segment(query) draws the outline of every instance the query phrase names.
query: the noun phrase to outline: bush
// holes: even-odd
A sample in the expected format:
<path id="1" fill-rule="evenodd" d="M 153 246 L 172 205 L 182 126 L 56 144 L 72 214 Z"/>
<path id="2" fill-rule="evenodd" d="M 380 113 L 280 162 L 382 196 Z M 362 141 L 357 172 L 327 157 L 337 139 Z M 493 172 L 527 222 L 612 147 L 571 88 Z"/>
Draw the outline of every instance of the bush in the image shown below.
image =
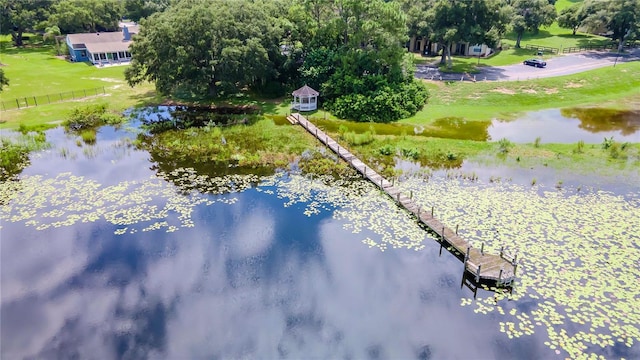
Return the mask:
<path id="1" fill-rule="evenodd" d="M 72 110 L 68 118 L 64 123 L 64 125 L 68 130 L 78 132 L 87 129 L 91 129 L 108 124 L 111 125 L 116 125 L 121 123 L 124 121 L 124 117 L 120 115 L 107 112 L 107 104 L 97 104 L 95 105 L 89 105 L 81 107 L 77 107 Z"/>
<path id="2" fill-rule="evenodd" d="M 503 138 L 498 142 L 499 146 L 499 152 L 503 154 L 509 153 L 510 149 L 515 145 L 507 139 L 505 138 Z"/>
<path id="3" fill-rule="evenodd" d="M 333 100 L 329 100 L 326 105 L 327 109 L 340 118 L 349 119 L 362 122 L 380 122 L 387 123 L 411 116 L 423 108 L 428 98 L 428 92 L 425 86 L 421 83 L 415 80 L 395 87 L 389 85 L 378 88 L 373 91 L 366 91 L 366 86 L 362 85 L 362 81 L 354 81 L 353 85 L 355 92 L 342 95 Z"/>

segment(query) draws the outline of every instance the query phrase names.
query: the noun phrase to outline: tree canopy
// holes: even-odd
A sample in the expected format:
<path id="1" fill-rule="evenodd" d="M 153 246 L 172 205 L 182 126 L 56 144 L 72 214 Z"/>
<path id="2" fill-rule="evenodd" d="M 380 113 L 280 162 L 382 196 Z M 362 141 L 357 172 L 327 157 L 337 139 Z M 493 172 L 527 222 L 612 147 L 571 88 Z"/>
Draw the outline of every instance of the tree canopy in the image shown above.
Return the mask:
<path id="1" fill-rule="evenodd" d="M 48 19 L 51 2 L 50 0 L 0 0 L 0 34 L 10 34 L 13 42 L 15 46 L 23 46 L 23 35 L 25 31 L 36 28 L 39 24 L 44 22 Z"/>
<path id="2" fill-rule="evenodd" d="M 520 49 L 520 42 L 525 31 L 537 32 L 541 26 L 547 26 L 552 24 L 555 20 L 557 15 L 555 7 L 547 0 L 512 0 L 511 5 L 514 10 L 514 16 L 512 22 L 513 31 L 515 32 L 517 37 L 515 46 Z"/>
<path id="3" fill-rule="evenodd" d="M 494 47 L 505 30 L 509 20 L 509 13 L 503 10 L 505 3 L 500 0 L 438 0 L 428 12 L 428 18 L 431 25 L 431 39 L 440 44 L 443 48 L 441 63 L 445 63 L 447 56 L 451 62 L 450 48 L 453 43 L 462 42 L 468 42 L 474 44 L 486 44 Z"/>
<path id="4" fill-rule="evenodd" d="M 141 22 L 142 28 L 130 50 L 133 55 L 132 65 L 124 72 L 128 83 L 134 85 L 146 80 L 154 81 L 159 92 L 163 94 L 170 94 L 177 91 L 187 91 L 196 96 L 215 95 L 221 91 L 233 91 L 247 86 L 252 87 L 273 79 L 279 74 L 275 65 L 282 56 L 280 49 L 280 42 L 283 37 L 283 29 L 278 26 L 279 22 L 270 11 L 274 5 L 259 1 L 212 0 L 205 1 L 193 0 L 183 0 L 170 7 L 167 11 L 153 14 Z"/>
<path id="5" fill-rule="evenodd" d="M 170 0 L 124 0 L 124 9 L 127 17 L 136 22 L 140 21 L 140 19 L 145 18 L 149 16 L 154 13 L 164 11 L 169 5 Z"/>
<path id="6" fill-rule="evenodd" d="M 62 33 L 92 32 L 101 31 L 114 31 L 118 29 L 118 22 L 123 14 L 123 8 L 120 0 L 59 0 L 53 4 L 51 18 L 49 21 L 51 26 L 58 26 Z"/>
<path id="7" fill-rule="evenodd" d="M 619 41 L 619 51 L 621 51 L 626 39 L 632 38 L 634 36 L 640 36 L 640 0 L 618 0 L 596 1 L 591 0 L 584 3 L 584 8 L 585 18 L 582 23 L 588 28 L 593 30 L 605 28 L 612 33 L 612 39 Z"/>

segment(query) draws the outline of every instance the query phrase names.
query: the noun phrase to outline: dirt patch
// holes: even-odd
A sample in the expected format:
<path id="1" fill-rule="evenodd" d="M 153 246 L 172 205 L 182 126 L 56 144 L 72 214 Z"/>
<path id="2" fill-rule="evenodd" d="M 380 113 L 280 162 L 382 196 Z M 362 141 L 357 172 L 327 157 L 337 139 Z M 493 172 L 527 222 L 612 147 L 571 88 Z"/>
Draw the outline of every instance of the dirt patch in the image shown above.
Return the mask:
<path id="1" fill-rule="evenodd" d="M 548 94 L 555 94 L 559 92 L 558 89 L 554 88 L 548 88 L 550 89 L 545 89 L 545 93 Z"/>
<path id="2" fill-rule="evenodd" d="M 483 96 L 475 95 L 470 95 L 466 97 L 467 99 L 476 100 L 483 98 L 481 97 Z"/>
<path id="3" fill-rule="evenodd" d="M 511 90 L 512 89 L 502 88 L 495 88 L 497 89 L 492 89 L 491 92 L 496 92 L 504 94 L 513 95 L 515 94 L 515 91 Z"/>
<path id="4" fill-rule="evenodd" d="M 565 88 L 579 88 L 583 86 L 584 85 L 580 83 L 570 82 L 564 85 Z"/>
<path id="5" fill-rule="evenodd" d="M 533 94 L 537 94 L 537 91 L 534 89 L 523 89 L 522 92 L 524 93 Z"/>
<path id="6" fill-rule="evenodd" d="M 102 78 L 91 77 L 87 78 L 84 79 L 94 80 L 97 80 L 105 82 L 118 83 L 124 83 L 124 81 L 118 79 L 108 78 Z"/>

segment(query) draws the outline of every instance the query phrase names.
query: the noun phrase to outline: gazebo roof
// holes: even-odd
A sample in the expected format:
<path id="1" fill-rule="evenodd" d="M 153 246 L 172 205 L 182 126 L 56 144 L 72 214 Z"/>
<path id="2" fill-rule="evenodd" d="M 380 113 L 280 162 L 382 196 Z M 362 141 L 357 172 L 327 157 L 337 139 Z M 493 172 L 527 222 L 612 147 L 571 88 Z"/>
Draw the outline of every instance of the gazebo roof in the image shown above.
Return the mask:
<path id="1" fill-rule="evenodd" d="M 304 86 L 296 90 L 292 93 L 293 96 L 302 97 L 318 96 L 319 92 L 306 85 L 304 85 Z"/>

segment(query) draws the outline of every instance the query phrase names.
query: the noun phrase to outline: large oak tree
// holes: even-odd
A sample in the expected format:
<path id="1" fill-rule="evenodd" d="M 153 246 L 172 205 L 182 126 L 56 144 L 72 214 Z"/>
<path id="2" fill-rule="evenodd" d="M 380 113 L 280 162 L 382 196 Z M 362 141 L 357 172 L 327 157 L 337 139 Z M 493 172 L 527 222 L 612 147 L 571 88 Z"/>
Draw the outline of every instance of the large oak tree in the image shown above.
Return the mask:
<path id="1" fill-rule="evenodd" d="M 169 94 L 179 91 L 187 91 L 197 97 L 216 95 L 222 90 L 233 92 L 245 87 L 254 87 L 262 84 L 278 76 L 277 63 L 282 62 L 279 58 L 284 56 L 281 52 L 280 45 L 284 32 L 276 16 L 273 2 L 228 0 L 183 0 L 172 5 L 164 12 L 156 13 L 141 21 L 142 28 L 131 48 L 133 58 L 131 66 L 124 72 L 127 80 L 131 86 L 146 80 L 155 82 L 157 90 L 163 94 Z"/>

